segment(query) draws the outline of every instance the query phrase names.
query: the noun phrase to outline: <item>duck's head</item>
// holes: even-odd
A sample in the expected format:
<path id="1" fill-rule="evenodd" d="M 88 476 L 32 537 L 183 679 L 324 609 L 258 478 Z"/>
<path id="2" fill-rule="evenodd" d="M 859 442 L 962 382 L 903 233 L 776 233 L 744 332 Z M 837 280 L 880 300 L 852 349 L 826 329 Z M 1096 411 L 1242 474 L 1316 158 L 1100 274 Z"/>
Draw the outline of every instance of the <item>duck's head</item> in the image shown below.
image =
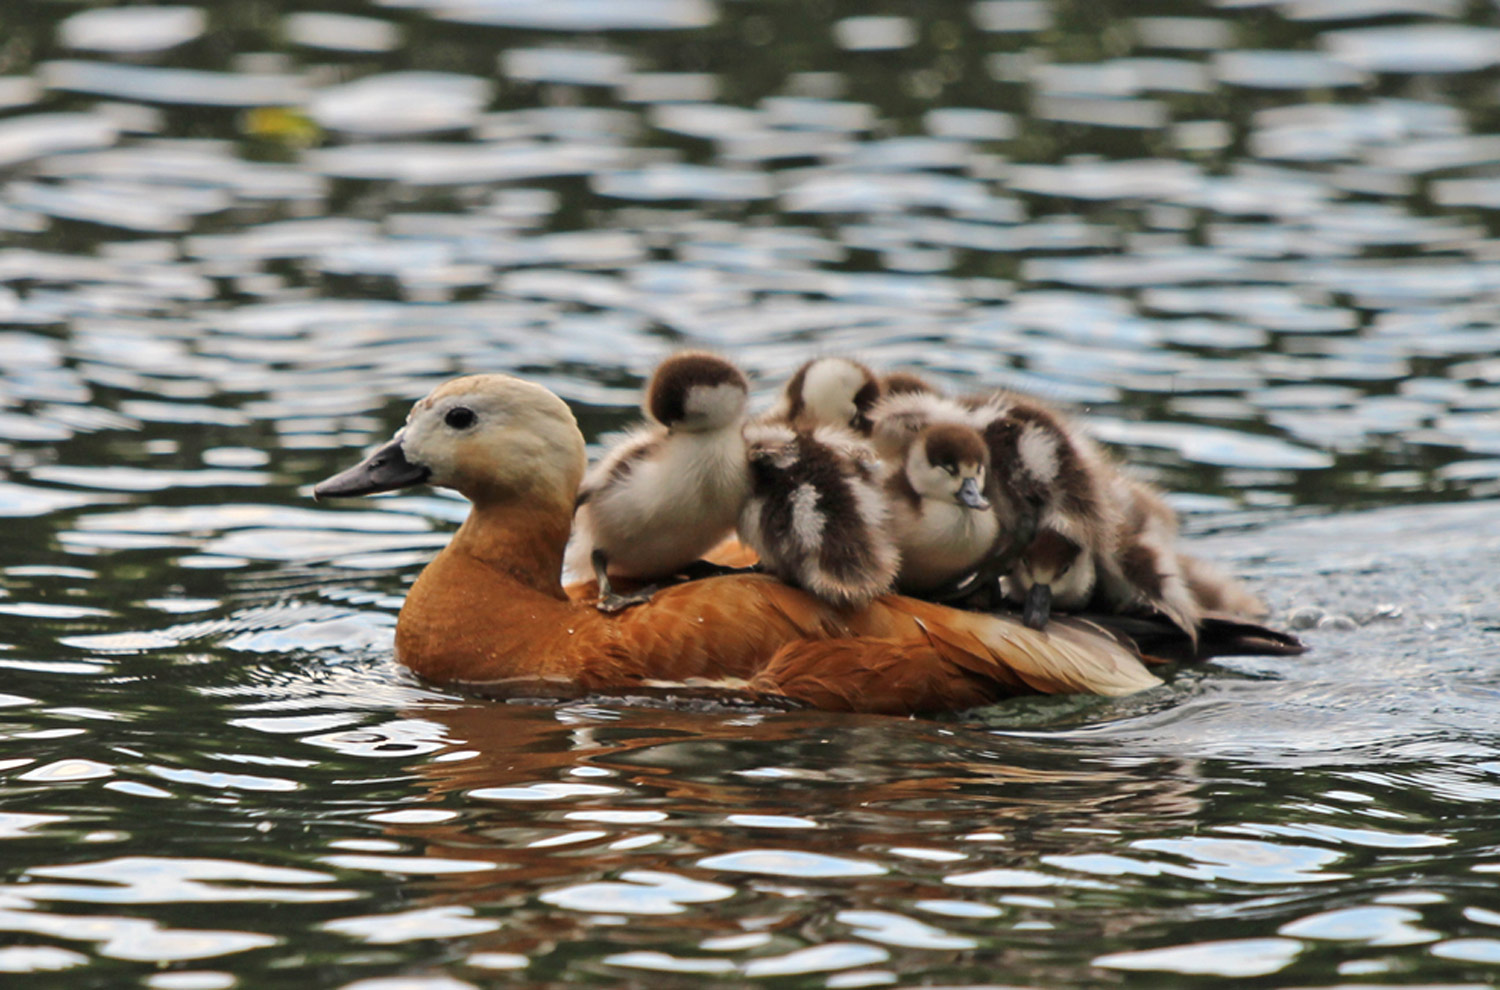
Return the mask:
<path id="1" fill-rule="evenodd" d="M 923 497 L 953 501 L 974 510 L 988 510 L 991 504 L 983 496 L 989 458 L 983 438 L 971 427 L 953 423 L 940 423 L 928 427 L 919 434 L 911 445 L 905 461 L 905 470 L 913 488 Z"/>
<path id="2" fill-rule="evenodd" d="M 841 426 L 868 437 L 871 428 L 870 411 L 881 396 L 881 383 L 868 367 L 851 359 L 839 357 L 821 357 L 805 363 L 794 374 L 785 387 L 782 401 L 788 421 L 804 422 L 812 426 Z"/>
<path id="3" fill-rule="evenodd" d="M 315 498 L 367 495 L 425 483 L 453 489 L 473 501 L 486 504 L 516 500 L 572 506 L 585 466 L 584 442 L 571 411 L 562 400 L 544 387 L 504 374 L 482 374 L 450 380 L 416 403 L 396 436 L 358 464 L 316 485 Z"/>
<path id="4" fill-rule="evenodd" d="M 729 361 L 710 353 L 691 351 L 672 355 L 656 368 L 646 392 L 645 411 L 650 417 L 668 429 L 689 432 L 705 432 L 727 428 L 743 419 L 747 407 L 749 386 L 744 374 Z"/>

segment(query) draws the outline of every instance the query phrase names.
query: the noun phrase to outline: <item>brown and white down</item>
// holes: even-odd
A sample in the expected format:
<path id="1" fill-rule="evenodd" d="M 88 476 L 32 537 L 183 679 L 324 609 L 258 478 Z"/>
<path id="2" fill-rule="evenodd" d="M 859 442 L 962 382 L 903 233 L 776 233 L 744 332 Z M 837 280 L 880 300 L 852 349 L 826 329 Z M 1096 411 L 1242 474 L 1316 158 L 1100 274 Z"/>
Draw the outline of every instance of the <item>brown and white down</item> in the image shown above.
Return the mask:
<path id="1" fill-rule="evenodd" d="M 750 495 L 739 515 L 739 537 L 756 552 L 765 570 L 839 607 L 859 607 L 893 588 L 900 560 L 892 539 L 879 462 L 870 446 L 848 431 L 826 426 L 803 432 L 779 423 L 754 424 L 746 430 L 751 481 Z"/>

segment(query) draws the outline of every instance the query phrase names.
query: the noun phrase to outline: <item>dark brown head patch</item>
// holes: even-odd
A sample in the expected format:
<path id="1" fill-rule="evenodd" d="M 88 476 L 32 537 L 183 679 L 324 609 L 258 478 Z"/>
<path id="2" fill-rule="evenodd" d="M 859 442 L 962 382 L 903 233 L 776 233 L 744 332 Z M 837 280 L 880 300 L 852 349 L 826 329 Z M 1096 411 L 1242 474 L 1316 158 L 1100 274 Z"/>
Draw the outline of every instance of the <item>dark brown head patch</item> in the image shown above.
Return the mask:
<path id="1" fill-rule="evenodd" d="M 672 356 L 659 365 L 652 377 L 647 390 L 646 410 L 651 417 L 663 425 L 669 426 L 685 418 L 688 393 L 695 388 L 711 388 L 728 384 L 734 385 L 748 392 L 748 383 L 740 370 L 723 358 L 704 352 L 683 352 Z"/>
<path id="2" fill-rule="evenodd" d="M 805 382 L 808 371 L 816 359 L 803 363 L 788 381 L 784 389 L 788 405 L 787 412 L 787 420 L 791 422 L 799 419 L 805 408 L 804 390 Z"/>
<path id="3" fill-rule="evenodd" d="M 943 423 L 930 426 L 922 436 L 928 462 L 937 467 L 957 466 L 964 463 L 985 464 L 988 460 L 988 451 L 982 438 L 971 428 L 957 424 Z"/>
<path id="4" fill-rule="evenodd" d="M 911 394 L 926 394 L 933 395 L 938 394 L 936 389 L 918 375 L 908 372 L 895 372 L 887 375 L 881 380 L 881 387 L 884 395 Z"/>
<path id="5" fill-rule="evenodd" d="M 850 425 L 863 435 L 867 436 L 873 431 L 873 423 L 869 415 L 872 408 L 882 397 L 883 392 L 881 383 L 865 368 L 868 377 L 863 385 L 856 391 L 853 400 L 856 410 L 855 421 Z"/>

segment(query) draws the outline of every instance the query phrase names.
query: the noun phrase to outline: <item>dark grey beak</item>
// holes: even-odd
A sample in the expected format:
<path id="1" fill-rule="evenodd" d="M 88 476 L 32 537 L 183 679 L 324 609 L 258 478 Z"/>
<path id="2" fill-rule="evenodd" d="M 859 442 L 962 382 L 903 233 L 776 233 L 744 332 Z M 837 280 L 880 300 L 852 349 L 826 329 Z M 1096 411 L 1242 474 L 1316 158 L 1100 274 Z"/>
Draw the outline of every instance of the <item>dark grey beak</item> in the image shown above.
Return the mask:
<path id="1" fill-rule="evenodd" d="M 359 496 L 400 489 L 425 482 L 431 473 L 428 468 L 412 464 L 407 460 L 401 447 L 400 435 L 381 447 L 360 463 L 317 484 L 312 491 L 315 498 Z"/>
<path id="2" fill-rule="evenodd" d="M 991 503 L 982 495 L 977 478 L 971 477 L 965 477 L 957 494 L 957 500 L 964 506 L 981 511 L 990 509 Z"/>
<path id="3" fill-rule="evenodd" d="M 1033 629 L 1040 630 L 1044 628 L 1050 616 L 1052 596 L 1050 585 L 1037 583 L 1030 588 L 1025 600 L 1023 610 L 1023 623 Z"/>

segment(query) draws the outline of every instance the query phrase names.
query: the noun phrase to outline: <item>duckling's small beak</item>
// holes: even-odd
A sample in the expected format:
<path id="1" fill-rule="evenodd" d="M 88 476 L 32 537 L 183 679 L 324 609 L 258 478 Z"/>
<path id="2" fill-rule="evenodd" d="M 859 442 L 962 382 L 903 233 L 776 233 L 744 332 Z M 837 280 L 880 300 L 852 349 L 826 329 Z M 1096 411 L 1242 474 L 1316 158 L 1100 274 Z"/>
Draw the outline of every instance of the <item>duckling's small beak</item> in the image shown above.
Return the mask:
<path id="1" fill-rule="evenodd" d="M 981 493 L 978 480 L 974 477 L 966 477 L 962 481 L 956 497 L 959 503 L 970 508 L 983 511 L 990 509 L 991 504 Z"/>
<path id="2" fill-rule="evenodd" d="M 401 446 L 400 435 L 381 447 L 360 463 L 317 484 L 313 490 L 314 498 L 360 496 L 399 489 L 422 483 L 430 476 L 430 470 L 407 461 Z"/>
<path id="3" fill-rule="evenodd" d="M 1035 583 L 1029 590 L 1024 603 L 1023 612 L 1023 622 L 1030 628 L 1039 630 L 1044 628 L 1050 615 L 1052 596 L 1050 584 Z"/>

